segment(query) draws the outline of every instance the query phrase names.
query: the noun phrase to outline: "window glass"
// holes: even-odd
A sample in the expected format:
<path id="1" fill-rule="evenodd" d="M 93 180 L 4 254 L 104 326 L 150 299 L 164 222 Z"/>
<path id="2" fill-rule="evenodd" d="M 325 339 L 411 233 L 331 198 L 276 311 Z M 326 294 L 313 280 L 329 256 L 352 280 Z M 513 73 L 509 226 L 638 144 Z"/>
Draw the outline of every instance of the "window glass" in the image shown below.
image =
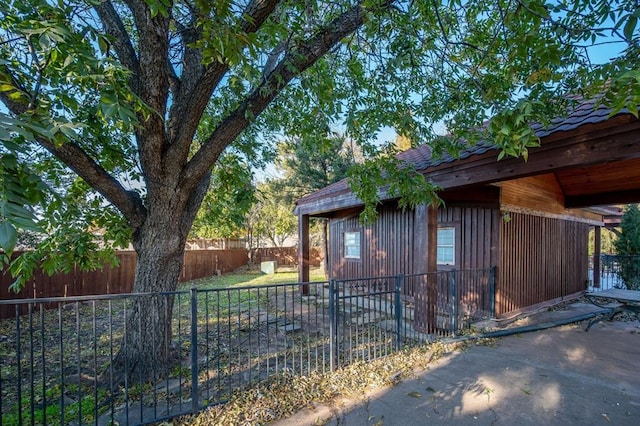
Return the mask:
<path id="1" fill-rule="evenodd" d="M 345 258 L 360 259 L 361 248 L 360 241 L 360 232 L 345 232 L 344 237 L 345 235 Z"/>
<path id="2" fill-rule="evenodd" d="M 437 264 L 448 265 L 455 265 L 455 227 L 439 227 L 437 233 Z"/>

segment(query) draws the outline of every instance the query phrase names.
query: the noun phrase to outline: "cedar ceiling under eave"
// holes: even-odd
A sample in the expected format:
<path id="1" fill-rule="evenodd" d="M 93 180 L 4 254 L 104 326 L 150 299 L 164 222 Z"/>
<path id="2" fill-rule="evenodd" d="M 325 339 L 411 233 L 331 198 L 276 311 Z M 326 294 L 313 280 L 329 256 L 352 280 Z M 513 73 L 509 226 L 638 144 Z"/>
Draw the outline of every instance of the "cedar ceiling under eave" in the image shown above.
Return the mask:
<path id="1" fill-rule="evenodd" d="M 560 171 L 556 172 L 556 176 L 564 193 L 568 207 L 580 207 L 618 203 L 629 203 L 640 202 L 640 158 L 632 158 L 632 159 Z"/>

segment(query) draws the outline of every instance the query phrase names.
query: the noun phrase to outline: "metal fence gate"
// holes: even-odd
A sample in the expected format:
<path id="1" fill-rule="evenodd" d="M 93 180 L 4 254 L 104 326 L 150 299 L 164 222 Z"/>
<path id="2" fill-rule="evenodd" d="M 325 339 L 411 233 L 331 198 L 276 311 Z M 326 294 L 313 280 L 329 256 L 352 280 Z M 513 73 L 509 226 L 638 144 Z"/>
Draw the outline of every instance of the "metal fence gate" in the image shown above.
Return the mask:
<path id="1" fill-rule="evenodd" d="M 355 362 L 379 358 L 405 347 L 453 335 L 475 320 L 492 315 L 493 270 L 437 272 L 438 292 L 437 309 L 439 322 L 436 333 L 428 334 L 417 331 L 414 326 L 416 284 L 427 275 L 379 277 L 321 282 L 190 290 L 149 294 L 131 294 L 0 301 L 1 306 L 15 310 L 14 318 L 0 320 L 0 425 L 67 425 L 148 424 L 195 412 L 207 406 L 223 403 L 235 392 L 264 382 L 277 375 L 308 375 L 314 372 L 325 373 Z M 128 315 L 140 300 L 151 297 L 173 301 L 160 306 L 174 306 L 171 325 L 174 348 L 180 360 L 166 375 L 160 367 L 151 380 L 133 377 L 123 383 L 114 381 L 113 362 L 128 333 L 139 329 L 141 324 L 131 323 Z"/>

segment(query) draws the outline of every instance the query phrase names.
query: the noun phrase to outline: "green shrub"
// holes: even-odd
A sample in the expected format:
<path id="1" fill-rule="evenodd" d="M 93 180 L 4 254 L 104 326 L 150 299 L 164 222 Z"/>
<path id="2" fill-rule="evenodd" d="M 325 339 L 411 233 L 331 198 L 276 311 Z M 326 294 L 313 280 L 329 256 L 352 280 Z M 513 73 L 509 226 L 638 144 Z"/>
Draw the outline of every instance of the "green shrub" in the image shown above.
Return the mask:
<path id="1" fill-rule="evenodd" d="M 640 209 L 637 203 L 625 207 L 625 212 L 621 222 L 621 233 L 615 243 L 615 248 L 618 255 L 617 259 L 619 264 L 618 274 L 625 284 L 627 289 L 636 290 L 640 290 Z"/>

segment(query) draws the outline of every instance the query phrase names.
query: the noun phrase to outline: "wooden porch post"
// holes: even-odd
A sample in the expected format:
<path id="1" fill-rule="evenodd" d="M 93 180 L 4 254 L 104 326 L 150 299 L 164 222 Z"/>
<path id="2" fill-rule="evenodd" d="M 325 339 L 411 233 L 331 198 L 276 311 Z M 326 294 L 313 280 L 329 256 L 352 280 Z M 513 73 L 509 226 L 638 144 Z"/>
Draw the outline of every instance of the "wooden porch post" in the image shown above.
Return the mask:
<path id="1" fill-rule="evenodd" d="M 422 205 L 415 208 L 414 229 L 414 273 L 419 274 L 429 274 L 416 281 L 415 296 L 415 304 L 414 327 L 417 331 L 430 333 L 436 330 L 436 313 L 437 279 L 435 272 L 437 271 L 437 207 Z"/>
<path id="2" fill-rule="evenodd" d="M 309 215 L 298 214 L 298 219 L 298 265 L 298 281 L 301 283 L 305 283 L 309 281 L 310 273 L 309 258 L 310 260 L 309 235 Z M 309 291 L 309 286 L 305 284 L 300 286 L 300 294 L 307 295 Z"/>
<path id="3" fill-rule="evenodd" d="M 593 265 L 593 288 L 600 288 L 600 263 L 601 241 L 601 226 L 594 226 L 594 242 Z"/>
<path id="4" fill-rule="evenodd" d="M 437 294 L 437 213 L 437 207 L 429 206 L 427 213 L 427 272 L 429 273 L 427 282 L 428 306 L 427 310 L 428 316 L 428 333 L 435 332 L 436 328 Z"/>

